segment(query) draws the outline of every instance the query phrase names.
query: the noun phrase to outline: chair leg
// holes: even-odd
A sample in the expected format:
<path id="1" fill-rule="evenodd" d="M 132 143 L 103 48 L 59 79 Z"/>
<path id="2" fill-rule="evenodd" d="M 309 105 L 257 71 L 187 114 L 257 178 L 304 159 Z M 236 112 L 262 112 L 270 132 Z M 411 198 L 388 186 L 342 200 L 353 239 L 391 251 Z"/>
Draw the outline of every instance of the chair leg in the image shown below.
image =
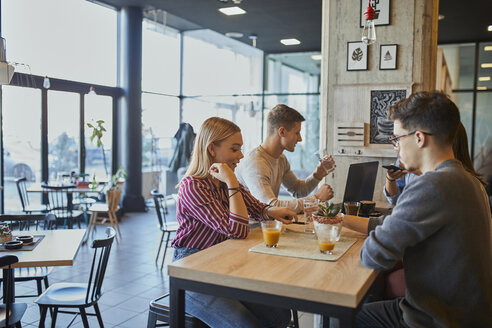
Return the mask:
<path id="1" fill-rule="evenodd" d="M 147 328 L 155 328 L 156 326 L 157 319 L 157 315 L 154 313 L 150 311 L 149 312 L 148 319 Z"/>
<path id="2" fill-rule="evenodd" d="M 38 296 L 42 294 L 42 290 L 41 279 L 36 279 L 36 283 L 37 287 Z"/>
<path id="3" fill-rule="evenodd" d="M 52 315 L 52 319 L 51 328 L 56 328 L 56 322 L 58 311 L 58 307 L 54 307 L 54 309 Z"/>
<path id="4" fill-rule="evenodd" d="M 86 312 L 85 309 L 86 308 L 81 307 L 79 308 L 81 315 L 81 317 L 83 322 L 84 328 L 89 328 L 89 325 Z"/>
<path id="5" fill-rule="evenodd" d="M 168 230 L 167 235 L 167 237 L 165 245 L 164 252 L 161 265 L 161 269 L 162 271 L 163 267 L 166 255 L 167 250 L 170 237 L 170 233 L 171 234 Z"/>
<path id="6" fill-rule="evenodd" d="M 158 263 L 158 259 L 161 249 L 163 240 L 166 232 L 164 231 L 162 231 L 161 239 L 160 241 L 158 250 L 155 262 Z"/>
<path id="7" fill-rule="evenodd" d="M 107 212 L 108 216 L 110 220 L 110 223 L 113 228 L 114 229 L 119 231 L 119 227 L 116 220 L 114 212 L 109 212 L 111 211 Z M 122 239 L 121 238 L 121 232 L 119 233 L 119 237 L 118 239 L 118 233 L 115 235 L 117 243 L 119 243 L 119 239 Z"/>
<path id="8" fill-rule="evenodd" d="M 298 314 L 297 310 L 290 310 L 292 311 L 293 321 L 294 326 L 292 327 L 299 328 Z"/>
<path id="9" fill-rule="evenodd" d="M 97 217 L 97 213 L 96 212 L 92 212 L 89 221 L 89 225 L 87 229 L 86 235 L 83 241 L 84 245 L 88 241 L 91 230 L 92 229 L 94 228 L 94 222 Z"/>
<path id="10" fill-rule="evenodd" d="M 121 237 L 122 237 L 121 232 L 119 226 L 118 220 L 117 217 L 116 212 L 112 212 L 114 223 L 115 221 L 116 227 L 120 236 Z"/>
<path id="11" fill-rule="evenodd" d="M 43 306 L 40 306 L 40 310 L 41 314 L 40 315 L 39 328 L 44 328 L 45 326 L 45 321 L 47 313 L 47 307 Z"/>
<path id="12" fill-rule="evenodd" d="M 46 275 L 43 279 L 45 288 L 46 290 L 49 286 L 49 283 L 48 278 Z"/>
<path id="13" fill-rule="evenodd" d="M 95 310 L 96 315 L 100 328 L 104 328 L 104 326 L 100 311 L 97 303 L 96 302 L 93 306 Z"/>

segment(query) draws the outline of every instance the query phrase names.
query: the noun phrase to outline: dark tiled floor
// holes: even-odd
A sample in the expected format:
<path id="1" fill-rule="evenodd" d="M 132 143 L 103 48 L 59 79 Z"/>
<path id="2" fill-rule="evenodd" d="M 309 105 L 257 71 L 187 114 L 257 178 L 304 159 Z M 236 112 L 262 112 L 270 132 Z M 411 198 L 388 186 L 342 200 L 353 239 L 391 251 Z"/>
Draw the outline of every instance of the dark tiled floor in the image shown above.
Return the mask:
<path id="1" fill-rule="evenodd" d="M 151 300 L 160 296 L 168 291 L 168 278 L 166 265 L 161 272 L 160 266 L 155 264 L 155 258 L 161 234 L 157 224 L 155 209 L 151 208 L 146 213 L 130 213 L 125 215 L 120 222 L 120 227 L 123 237 L 119 243 L 114 242 L 103 286 L 105 291 L 99 302 L 105 327 L 143 328 L 147 325 L 148 305 Z M 80 247 L 73 267 L 56 267 L 49 276 L 50 284 L 61 282 L 86 282 L 90 270 L 93 252 L 89 245 L 84 245 Z M 39 307 L 32 302 L 35 298 L 18 298 L 16 302 L 24 302 L 28 304 L 28 308 L 22 320 L 23 327 L 37 327 L 39 322 Z M 16 295 L 22 295 L 36 294 L 36 286 L 34 281 L 28 282 L 16 283 Z M 56 327 L 67 327 L 75 316 L 67 314 L 58 314 Z M 313 315 L 300 313 L 300 327 L 313 327 Z M 173 201 L 169 201 L 169 220 L 175 220 L 174 206 Z M 80 317 L 77 316 L 70 327 L 83 327 Z M 95 317 L 89 317 L 89 323 L 91 327 L 99 327 Z M 169 263 L 172 257 L 172 248 L 169 248 L 165 263 Z M 48 328 L 51 324 L 51 319 L 49 313 L 45 323 Z M 103 226 L 97 226 L 97 233 L 101 233 L 105 230 Z"/>

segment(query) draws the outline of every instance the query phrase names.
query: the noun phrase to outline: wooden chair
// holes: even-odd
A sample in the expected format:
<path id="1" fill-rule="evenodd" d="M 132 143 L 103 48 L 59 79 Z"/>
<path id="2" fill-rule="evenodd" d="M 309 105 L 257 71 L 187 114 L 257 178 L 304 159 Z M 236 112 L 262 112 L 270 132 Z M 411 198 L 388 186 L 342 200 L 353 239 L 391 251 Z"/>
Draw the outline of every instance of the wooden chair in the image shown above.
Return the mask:
<path id="1" fill-rule="evenodd" d="M 0 258 L 0 267 L 4 267 L 3 272 L 5 277 L 4 282 L 4 304 L 0 305 L 0 327 L 21 327 L 21 320 L 27 308 L 27 304 L 23 303 L 14 303 L 14 290 L 13 286 L 14 282 L 14 273 L 11 267 L 11 265 L 18 262 L 18 258 L 13 255 L 6 255 L 1 257 Z"/>
<path id="2" fill-rule="evenodd" d="M 114 189 L 108 189 L 106 193 L 106 203 L 97 203 L 93 205 L 89 208 L 91 215 L 89 220 L 89 224 L 86 235 L 84 239 L 83 243 L 86 243 L 92 230 L 93 233 L 96 225 L 111 225 L 113 229 L 117 230 L 120 237 L 122 237 L 117 218 L 116 212 L 119 208 L 119 205 L 121 193 L 121 189 L 119 187 Z M 98 217 L 101 214 L 106 214 L 107 218 Z M 115 239 L 118 241 L 118 238 Z"/>
<path id="3" fill-rule="evenodd" d="M 52 320 L 52 327 L 56 327 L 56 319 L 58 313 L 80 314 L 85 328 L 89 327 L 87 315 L 97 316 L 100 327 L 104 327 L 100 311 L 98 305 L 98 301 L 103 293 L 102 286 L 110 253 L 113 240 L 115 236 L 115 229 L 107 227 L 106 232 L 106 238 L 94 240 L 91 247 L 94 249 L 94 254 L 88 282 L 84 283 L 56 283 L 51 286 L 40 296 L 34 302 L 40 307 L 41 313 L 41 317 L 39 323 L 39 327 L 44 328 L 44 324 L 47 314 L 48 308 L 53 309 Z M 95 313 L 87 313 L 86 308 L 94 306 Z M 69 308 L 78 309 L 78 312 L 62 310 L 60 308 L 65 309 Z"/>
<path id="4" fill-rule="evenodd" d="M 166 219 L 166 212 L 163 203 L 165 203 L 165 196 L 156 190 L 152 190 L 151 194 L 154 200 L 156 212 L 159 224 L 160 229 L 162 233 L 156 258 L 156 263 L 158 263 L 158 259 L 163 243 L 165 237 L 166 239 L 164 248 L 164 252 L 161 265 L 161 270 L 162 270 L 164 263 L 168 246 L 171 233 L 176 232 L 179 226 L 177 222 L 168 223 Z"/>

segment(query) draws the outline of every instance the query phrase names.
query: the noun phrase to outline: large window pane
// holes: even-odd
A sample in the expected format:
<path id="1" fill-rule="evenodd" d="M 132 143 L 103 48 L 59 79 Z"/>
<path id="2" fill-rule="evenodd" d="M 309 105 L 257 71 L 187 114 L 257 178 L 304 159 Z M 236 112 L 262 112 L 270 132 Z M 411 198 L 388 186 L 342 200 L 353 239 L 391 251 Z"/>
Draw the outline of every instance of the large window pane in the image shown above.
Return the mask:
<path id="1" fill-rule="evenodd" d="M 460 44 L 456 45 L 441 45 L 440 47 L 443 49 L 447 65 L 451 76 L 452 86 L 453 89 L 473 89 L 474 83 L 475 57 L 475 44 Z"/>
<path id="2" fill-rule="evenodd" d="M 218 33 L 208 30 L 198 30 L 184 33 L 183 38 L 183 94 L 187 96 L 194 95 L 223 95 L 261 93 L 262 83 L 263 52 L 238 41 L 226 37 Z"/>
<path id="3" fill-rule="evenodd" d="M 142 54 L 143 58 L 142 63 L 142 90 L 151 92 L 162 93 L 170 95 L 179 95 L 180 71 L 180 34 L 174 30 L 148 20 L 144 20 L 143 25 L 143 29 Z"/>
<path id="4" fill-rule="evenodd" d="M 473 92 L 453 92 L 453 100 L 456 104 L 460 111 L 461 121 L 467 131 L 469 151 L 471 152 L 472 139 L 471 136 L 473 116 L 472 117 L 473 111 Z"/>
<path id="5" fill-rule="evenodd" d="M 476 121 L 474 146 L 474 165 L 476 170 L 480 173 L 486 176 L 492 175 L 492 110 L 491 106 L 492 102 L 492 92 L 482 92 L 477 94 Z"/>
<path id="6" fill-rule="evenodd" d="M 7 54 L 8 60 L 29 65 L 33 74 L 114 86 L 116 82 L 116 41 L 117 15 L 115 11 L 106 7 L 83 0 L 45 0 L 41 1 L 23 0 L 1 1 L 2 23 L 2 33 L 7 41 Z"/>
<path id="7" fill-rule="evenodd" d="M 144 170 L 149 169 L 161 171 L 167 166 L 173 152 L 173 137 L 179 127 L 179 99 L 176 97 L 171 97 L 142 93 L 142 127 L 143 131 L 142 164 Z"/>
<path id="8" fill-rule="evenodd" d="M 48 91 L 48 116 L 49 170 L 50 180 L 55 180 L 59 178 L 61 174 L 69 173 L 73 170 L 78 171 L 79 120 L 79 105 L 80 103 L 79 94 L 54 91 Z"/>
<path id="9" fill-rule="evenodd" d="M 487 63 L 492 63 L 492 42 L 479 43 L 479 60 L 477 88 L 480 90 L 492 90 L 492 68 L 488 67 L 482 67 L 482 64 Z"/>
<path id="10" fill-rule="evenodd" d="M 3 86 L 2 104 L 4 148 L 4 207 L 6 212 L 14 212 L 22 210 L 14 179 L 22 177 L 26 177 L 28 181 L 28 185 L 35 181 L 39 182 L 41 177 L 40 170 L 40 131 L 41 109 L 41 94 L 39 90 L 33 89 Z M 35 203 L 36 197 L 31 195 L 31 202 Z"/>
<path id="11" fill-rule="evenodd" d="M 86 147 L 85 172 L 90 174 L 91 179 L 94 175 L 98 178 L 110 177 L 111 173 L 111 166 L 112 132 L 113 123 L 112 116 L 112 97 L 90 95 L 85 95 L 85 138 L 86 136 L 85 145 Z M 88 127 L 87 123 L 98 126 L 96 122 L 100 120 L 104 121 L 103 126 L 106 131 L 101 139 L 102 144 L 100 148 L 97 145 L 97 137 L 92 142 L 90 139 L 94 130 Z"/>
<path id="12" fill-rule="evenodd" d="M 301 134 L 302 142 L 298 143 L 294 152 L 284 152 L 290 163 L 292 169 L 311 173 L 316 168 L 318 161 L 315 154 L 319 149 L 319 103 L 320 99 L 318 95 L 312 96 L 289 95 L 275 96 L 265 96 L 265 108 L 269 108 L 264 113 L 265 120 L 264 125 L 266 128 L 266 120 L 269 110 L 278 104 L 284 104 L 295 109 L 303 115 L 306 121 L 302 123 Z"/>

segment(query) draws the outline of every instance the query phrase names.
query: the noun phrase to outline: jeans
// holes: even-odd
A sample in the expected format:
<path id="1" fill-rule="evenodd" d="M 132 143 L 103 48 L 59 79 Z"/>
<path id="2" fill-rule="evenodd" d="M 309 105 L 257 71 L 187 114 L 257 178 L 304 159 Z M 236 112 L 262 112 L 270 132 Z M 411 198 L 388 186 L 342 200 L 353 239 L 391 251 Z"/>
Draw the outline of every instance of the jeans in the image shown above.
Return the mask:
<path id="1" fill-rule="evenodd" d="M 373 302 L 364 304 L 361 309 L 356 318 L 356 327 L 361 328 L 409 328 L 404 322 L 402 312 L 398 304 L 404 299 L 400 297 L 393 300 Z"/>
<path id="2" fill-rule="evenodd" d="M 291 315 L 290 310 L 252 303 L 234 300 L 222 297 L 218 297 L 189 291 L 185 291 L 185 305 L 187 313 L 199 319 L 212 328 L 217 327 L 223 328 L 252 327 L 282 327 L 286 327 L 290 321 Z M 183 258 L 201 250 L 199 249 L 183 248 L 175 249 L 173 261 Z"/>

